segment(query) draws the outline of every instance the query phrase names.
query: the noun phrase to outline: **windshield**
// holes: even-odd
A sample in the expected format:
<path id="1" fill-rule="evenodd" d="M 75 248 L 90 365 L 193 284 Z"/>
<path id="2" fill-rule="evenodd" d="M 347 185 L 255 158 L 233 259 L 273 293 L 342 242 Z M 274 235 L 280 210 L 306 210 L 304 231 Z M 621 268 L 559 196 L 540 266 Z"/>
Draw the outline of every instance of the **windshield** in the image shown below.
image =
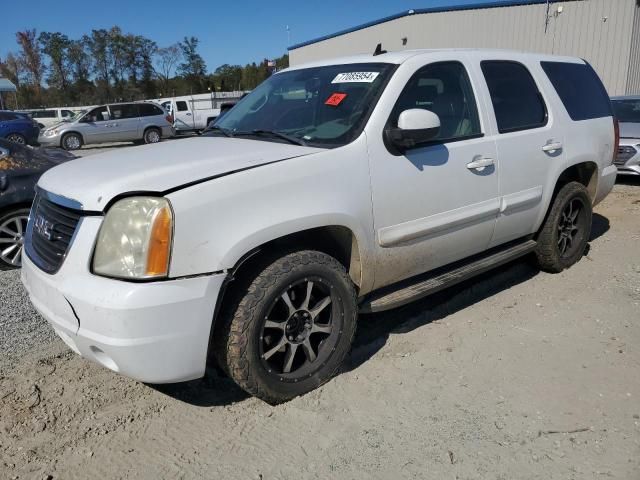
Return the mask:
<path id="1" fill-rule="evenodd" d="M 633 100 L 613 100 L 612 102 L 614 113 L 619 122 L 628 123 L 640 123 L 640 99 Z"/>
<path id="2" fill-rule="evenodd" d="M 363 63 L 359 64 L 332 65 L 278 73 L 266 80 L 224 115 L 215 122 L 213 134 L 222 131 L 229 136 L 254 136 L 262 140 L 283 141 L 287 136 L 298 143 L 322 147 L 334 147 L 349 143 L 360 134 L 388 79 L 395 69 L 395 65 L 378 63 Z M 265 131 L 282 135 L 264 136 Z"/>

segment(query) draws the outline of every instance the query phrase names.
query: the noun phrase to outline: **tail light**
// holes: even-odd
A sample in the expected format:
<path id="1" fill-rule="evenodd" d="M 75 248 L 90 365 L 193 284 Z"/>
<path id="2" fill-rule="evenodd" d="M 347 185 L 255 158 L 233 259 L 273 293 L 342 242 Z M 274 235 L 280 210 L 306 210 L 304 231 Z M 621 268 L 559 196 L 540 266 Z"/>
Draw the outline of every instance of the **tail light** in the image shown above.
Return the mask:
<path id="1" fill-rule="evenodd" d="M 173 124 L 174 120 L 173 116 L 171 115 L 167 115 L 165 118 L 167 122 L 170 122 L 168 123 Z"/>
<path id="2" fill-rule="evenodd" d="M 615 160 L 617 155 L 619 143 L 620 143 L 620 135 L 619 122 L 617 118 L 613 116 L 614 130 L 614 136 L 613 155 L 612 162 L 613 164 Z"/>

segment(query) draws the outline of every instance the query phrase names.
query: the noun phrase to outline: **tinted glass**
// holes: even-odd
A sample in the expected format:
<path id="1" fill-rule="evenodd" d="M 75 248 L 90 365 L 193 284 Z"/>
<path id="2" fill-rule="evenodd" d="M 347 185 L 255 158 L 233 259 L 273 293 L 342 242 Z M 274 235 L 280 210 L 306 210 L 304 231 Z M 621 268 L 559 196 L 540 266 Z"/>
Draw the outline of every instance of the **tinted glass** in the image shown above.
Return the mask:
<path id="1" fill-rule="evenodd" d="M 437 140 L 452 140 L 474 136 L 481 133 L 480 125 L 475 97 L 466 71 L 463 65 L 457 62 L 443 62 L 429 65 L 419 70 L 410 80 L 401 94 L 394 108 L 390 121 L 393 126 L 397 126 L 399 114 L 403 111 L 409 109 L 422 109 L 429 110 L 437 114 L 440 119 L 441 126 Z"/>
<path id="2" fill-rule="evenodd" d="M 52 110 L 49 111 L 37 111 L 31 112 L 31 116 L 34 118 L 57 118 L 56 111 Z"/>
<path id="3" fill-rule="evenodd" d="M 184 101 L 180 101 L 176 102 L 177 107 L 177 111 L 186 111 L 188 110 L 187 103 Z"/>
<path id="4" fill-rule="evenodd" d="M 482 61 L 481 67 L 488 86 L 497 122 L 499 132 L 503 133 L 540 127 L 545 125 L 547 120 L 546 108 L 541 95 L 533 78 L 525 66 L 517 62 L 503 61 Z"/>
<path id="5" fill-rule="evenodd" d="M 22 117 L 12 112 L 0 112 L 0 120 L 5 121 L 7 121 L 19 119 L 28 118 L 28 116 Z"/>
<path id="6" fill-rule="evenodd" d="M 139 106 L 140 116 L 147 116 L 164 115 L 163 110 L 159 107 L 155 105 L 148 103 L 142 103 L 137 106 Z"/>
<path id="7" fill-rule="evenodd" d="M 112 105 L 109 107 L 111 114 L 111 119 L 116 120 L 135 118 L 139 117 L 138 116 L 138 109 L 136 104 L 122 104 L 118 105 Z"/>
<path id="8" fill-rule="evenodd" d="M 612 103 L 614 114 L 619 121 L 619 122 L 640 123 L 640 98 L 635 100 L 613 100 Z"/>
<path id="9" fill-rule="evenodd" d="M 62 110 L 61 113 L 62 118 L 70 118 L 74 116 L 74 114 L 72 111 L 68 110 Z"/>
<path id="10" fill-rule="evenodd" d="M 541 62 L 542 67 L 556 90 L 572 120 L 576 121 L 612 116 L 610 101 L 605 89 L 597 75 L 591 66 L 587 64 L 582 64 L 559 62 Z"/>
<path id="11" fill-rule="evenodd" d="M 361 64 L 330 65 L 283 72 L 273 75 L 236 104 L 231 110 L 217 120 L 215 125 L 228 130 L 235 135 L 250 136 L 254 130 L 267 130 L 289 135 L 313 145 L 324 147 L 344 145 L 359 135 L 387 80 L 395 69 L 395 65 L 379 63 L 359 63 Z M 279 141 L 267 136 L 261 136 L 260 139 Z"/>

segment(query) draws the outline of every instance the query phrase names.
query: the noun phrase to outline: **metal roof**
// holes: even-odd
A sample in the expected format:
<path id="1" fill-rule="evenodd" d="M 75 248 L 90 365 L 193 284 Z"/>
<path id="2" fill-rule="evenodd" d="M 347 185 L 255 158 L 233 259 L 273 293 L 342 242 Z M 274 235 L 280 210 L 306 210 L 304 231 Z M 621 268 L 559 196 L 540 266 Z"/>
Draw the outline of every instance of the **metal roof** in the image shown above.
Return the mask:
<path id="1" fill-rule="evenodd" d="M 350 33 L 407 16 L 422 14 L 446 12 L 470 10 L 505 7 L 530 5 L 539 4 L 545 4 L 549 0 L 509 0 L 495 1 L 486 1 L 473 4 L 455 4 L 447 6 L 431 7 L 419 9 L 413 9 L 363 24 L 331 34 L 289 46 L 288 51 L 293 50 L 329 39 Z M 574 0 L 564 0 L 567 1 L 576 1 Z"/>
<path id="2" fill-rule="evenodd" d="M 11 82 L 7 79 L 3 78 L 0 78 L 0 92 L 16 92 L 16 86 Z"/>

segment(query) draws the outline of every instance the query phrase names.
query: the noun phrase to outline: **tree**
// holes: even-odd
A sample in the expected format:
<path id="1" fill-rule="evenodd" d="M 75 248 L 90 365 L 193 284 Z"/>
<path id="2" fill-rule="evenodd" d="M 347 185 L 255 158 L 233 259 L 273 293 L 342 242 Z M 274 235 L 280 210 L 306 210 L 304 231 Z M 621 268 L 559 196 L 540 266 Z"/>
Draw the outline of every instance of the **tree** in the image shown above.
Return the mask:
<path id="1" fill-rule="evenodd" d="M 224 64 L 216 69 L 214 73 L 216 79 L 219 85 L 219 91 L 234 90 L 240 90 L 242 86 L 243 67 L 235 65 Z"/>
<path id="2" fill-rule="evenodd" d="M 179 44 L 177 43 L 166 47 L 158 49 L 156 53 L 154 70 L 155 74 L 160 81 L 160 91 L 167 95 L 170 90 L 170 78 L 177 64 L 181 57 L 182 52 Z"/>
<path id="3" fill-rule="evenodd" d="M 48 32 L 41 32 L 38 38 L 42 53 L 49 57 L 49 69 L 50 73 L 46 80 L 49 86 L 61 90 L 63 95 L 63 102 L 66 98 L 69 85 L 70 71 L 71 69 L 69 59 L 69 48 L 72 43 L 67 36 L 59 32 L 52 33 Z"/>
<path id="4" fill-rule="evenodd" d="M 203 86 L 203 81 L 206 74 L 206 65 L 203 58 L 201 56 L 197 51 L 199 40 L 195 37 L 184 37 L 184 40 L 178 44 L 182 51 L 184 62 L 178 66 L 178 73 L 184 77 L 193 89 L 202 90 Z"/>
<path id="5" fill-rule="evenodd" d="M 30 30 L 20 31 L 16 33 L 16 39 L 21 49 L 20 57 L 20 61 L 27 75 L 27 81 L 34 89 L 36 101 L 41 102 L 42 84 L 45 68 L 40 51 L 38 47 L 37 37 L 35 28 Z"/>
<path id="6" fill-rule="evenodd" d="M 102 29 L 97 30 L 93 29 L 91 33 L 91 37 L 87 37 L 87 45 L 93 61 L 93 71 L 96 76 L 96 82 L 98 89 L 99 101 L 106 101 L 110 95 L 111 67 L 109 47 L 110 36 L 108 30 Z"/>

